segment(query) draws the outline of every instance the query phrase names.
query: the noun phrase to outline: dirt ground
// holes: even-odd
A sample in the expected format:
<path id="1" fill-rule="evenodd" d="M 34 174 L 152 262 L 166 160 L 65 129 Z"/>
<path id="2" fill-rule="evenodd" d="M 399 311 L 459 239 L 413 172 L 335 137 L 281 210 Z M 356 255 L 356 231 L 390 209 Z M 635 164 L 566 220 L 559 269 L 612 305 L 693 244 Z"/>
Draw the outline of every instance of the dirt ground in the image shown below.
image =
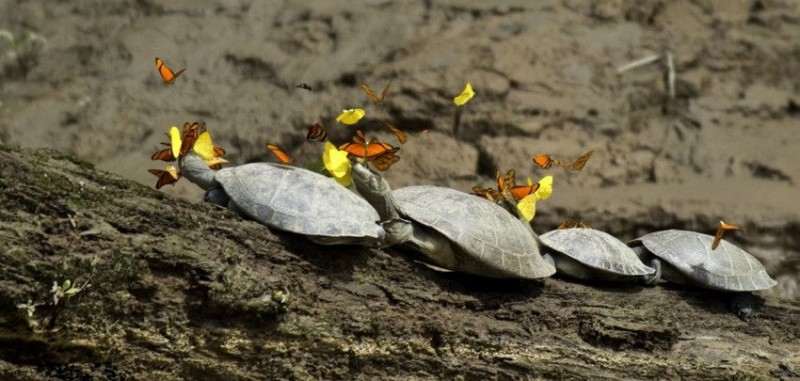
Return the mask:
<path id="1" fill-rule="evenodd" d="M 12 152 L 3 161 L 2 243 L 6 250 L 1 282 L 7 345 L 23 345 L 31 351 L 76 351 L 76 361 L 47 362 L 6 350 L 0 359 L 38 378 L 59 363 L 55 372 L 71 372 L 64 364 L 81 363 L 77 374 L 120 371 L 132 380 L 164 377 L 337 379 L 377 376 L 467 378 L 567 378 L 591 375 L 593 361 L 603 365 L 611 378 L 681 377 L 715 371 L 770 376 L 782 358 L 799 367 L 796 320 L 800 265 L 800 168 L 795 155 L 800 151 L 800 3 L 791 0 L 595 1 L 227 1 L 0 1 L 0 28 L 16 36 L 17 46 L 0 38 L 0 142 L 10 146 L 56 149 L 21 155 L 69 155 L 152 188 L 155 178 L 146 171 L 163 165 L 149 160 L 170 126 L 204 120 L 233 164 L 274 159 L 265 148 L 267 141 L 281 145 L 303 166 L 315 165 L 322 147 L 305 139 L 308 126 L 321 121 L 334 142 L 348 141 L 353 129 L 334 122 L 341 109 L 363 107 L 368 115 L 359 125 L 371 136 L 394 141 L 381 121 L 388 120 L 411 135 L 400 151 L 401 160 L 385 173 L 394 187 L 431 183 L 467 191 L 475 185 L 490 186 L 496 169 L 515 168 L 520 176 L 555 176 L 555 195 L 539 205 L 534 229 L 543 233 L 566 219 L 581 219 L 624 240 L 658 229 L 680 228 L 713 233 L 720 219 L 747 227 L 728 238 L 757 256 L 779 285 L 762 293 L 765 308 L 758 318 L 770 324 L 746 324 L 728 319 L 721 304 L 706 305 L 703 293 L 680 289 L 608 289 L 555 280 L 534 284 L 487 282 L 488 290 L 470 288 L 473 281 L 423 270 L 402 255 L 315 247 L 303 240 L 276 235 L 208 206 L 198 206 L 199 190 L 185 180 L 154 193 L 98 171 L 79 172 L 91 182 L 117 184 L 129 201 L 100 197 L 122 216 L 104 214 L 102 205 L 71 200 L 74 184 L 34 184 L 22 195 L 15 193 L 21 181 L 42 180 L 12 167 L 39 168 Z M 46 296 L 54 275 L 81 276 L 94 252 L 114 271 L 105 287 L 96 281 L 64 324 L 54 324 L 69 340 L 19 334 L 19 311 L 10 307 L 33 295 Z M 674 56 L 676 97 L 670 98 L 661 67 L 655 64 L 618 74 L 619 66 L 664 51 Z M 530 157 L 540 152 L 573 159 L 591 149 L 595 153 L 581 172 L 536 168 Z M 78 214 L 116 232 L 108 240 L 75 235 L 84 229 L 64 227 Z M 263 297 L 274 289 L 289 289 L 299 300 L 287 315 Z M 164 85 L 154 69 L 154 56 L 187 71 L 170 86 Z M 393 80 L 385 105 L 372 105 L 359 87 L 363 82 L 378 90 Z M 192 245 L 191 225 L 214 237 L 202 250 L 183 253 L 178 245 Z M 761 354 L 732 361 L 727 345 L 757 342 Z M 459 109 L 451 102 L 469 80 L 475 87 L 476 97 Z M 646 307 L 639 316 L 628 315 L 653 299 L 665 317 Z M 80 314 L 93 308 L 102 311 L 95 322 Z M 388 328 L 393 313 L 409 318 Z M 133 192 L 143 192 L 145 206 L 136 204 Z M 132 346 L 110 355 L 119 343 Z M 225 282 L 244 277 L 245 285 Z"/>

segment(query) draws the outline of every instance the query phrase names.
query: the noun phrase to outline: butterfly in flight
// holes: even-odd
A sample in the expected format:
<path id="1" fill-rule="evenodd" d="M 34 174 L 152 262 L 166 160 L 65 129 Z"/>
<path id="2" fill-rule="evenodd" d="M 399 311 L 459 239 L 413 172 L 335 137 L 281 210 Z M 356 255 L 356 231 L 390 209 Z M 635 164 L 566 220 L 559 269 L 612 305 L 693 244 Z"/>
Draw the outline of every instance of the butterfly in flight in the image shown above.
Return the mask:
<path id="1" fill-rule="evenodd" d="M 538 166 L 543 169 L 549 169 L 554 165 L 559 166 L 563 168 L 568 168 L 577 171 L 581 170 L 586 164 L 589 159 L 593 153 L 593 150 L 591 150 L 583 155 L 579 157 L 576 161 L 571 163 L 561 160 L 553 158 L 547 154 L 538 154 L 533 157 L 533 162 Z"/>
<path id="2" fill-rule="evenodd" d="M 393 125 L 389 123 L 384 121 L 384 123 L 395 135 L 400 143 L 400 144 L 404 144 L 407 142 L 408 138 L 406 133 Z"/>
<path id="3" fill-rule="evenodd" d="M 172 84 L 185 70 L 185 68 L 177 71 L 177 72 L 172 71 L 164 62 L 160 57 L 155 57 L 155 63 L 156 67 L 162 79 L 165 84 Z"/>
<path id="4" fill-rule="evenodd" d="M 383 102 L 388 93 L 390 87 L 392 83 L 391 79 L 386 86 L 382 90 L 379 97 L 368 85 L 362 83 L 361 88 L 366 94 L 373 103 L 378 104 Z"/>
<path id="5" fill-rule="evenodd" d="M 319 123 L 315 123 L 309 127 L 306 137 L 307 140 L 313 142 L 325 142 L 327 139 L 327 133 L 326 129 L 323 125 Z"/>
<path id="6" fill-rule="evenodd" d="M 269 143 L 265 146 L 280 162 L 287 165 L 292 163 L 293 159 L 288 154 L 275 144 Z"/>
<path id="7" fill-rule="evenodd" d="M 720 221 L 720 225 L 717 230 L 714 237 L 711 247 L 712 250 L 715 250 L 719 245 L 725 232 L 731 230 L 736 230 L 741 229 L 739 226 L 726 223 L 724 221 Z"/>

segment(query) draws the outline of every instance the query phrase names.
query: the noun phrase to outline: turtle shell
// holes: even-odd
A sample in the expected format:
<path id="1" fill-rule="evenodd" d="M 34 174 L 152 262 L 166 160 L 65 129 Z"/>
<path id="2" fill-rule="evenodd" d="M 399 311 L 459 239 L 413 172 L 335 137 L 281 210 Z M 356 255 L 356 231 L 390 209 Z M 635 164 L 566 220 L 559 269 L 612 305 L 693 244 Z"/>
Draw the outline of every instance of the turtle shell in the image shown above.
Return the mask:
<path id="1" fill-rule="evenodd" d="M 683 274 L 695 282 L 708 288 L 731 291 L 752 291 L 768 289 L 777 284 L 768 274 L 762 264 L 750 254 L 723 239 L 717 249 L 712 251 L 710 247 L 715 237 L 708 235 L 691 231 L 675 230 L 665 230 L 648 234 L 633 241 L 632 245 L 642 245 L 655 256 L 667 262 Z"/>
<path id="2" fill-rule="evenodd" d="M 541 235 L 540 238 L 543 244 L 591 268 L 618 275 L 633 276 L 640 276 L 652 274 L 654 270 L 641 262 L 635 252 L 623 242 L 605 232 L 589 228 L 571 228 L 554 230 Z"/>
<path id="3" fill-rule="evenodd" d="M 378 238 L 383 236 L 383 229 L 375 222 L 379 220 L 378 214 L 366 201 L 328 177 L 302 168 L 270 163 L 251 163 L 233 167 L 223 168 L 217 172 L 215 178 L 222 186 L 236 208 L 250 217 L 268 226 L 287 231 L 311 236 L 330 237 Z"/>
<path id="4" fill-rule="evenodd" d="M 451 269 L 486 276 L 501 277 L 540 278 L 552 275 L 555 271 L 554 267 L 542 259 L 536 239 L 532 230 L 504 209 L 491 201 L 452 189 L 432 186 L 412 186 L 393 191 L 393 196 L 401 213 L 410 219 L 435 230 L 450 240 L 463 261 L 463 268 Z"/>

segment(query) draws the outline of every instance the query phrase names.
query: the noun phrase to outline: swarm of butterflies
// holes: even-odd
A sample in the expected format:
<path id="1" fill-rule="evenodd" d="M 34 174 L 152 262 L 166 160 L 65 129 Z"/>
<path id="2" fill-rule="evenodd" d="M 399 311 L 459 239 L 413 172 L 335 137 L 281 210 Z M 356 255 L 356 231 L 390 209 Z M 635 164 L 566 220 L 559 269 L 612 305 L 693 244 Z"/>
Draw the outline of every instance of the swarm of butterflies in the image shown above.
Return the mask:
<path id="1" fill-rule="evenodd" d="M 552 192 L 552 176 L 546 176 L 534 183 L 529 177 L 526 185 L 516 185 L 516 171 L 510 168 L 504 176 L 497 170 L 496 177 L 497 189 L 474 186 L 473 193 L 477 196 L 482 197 L 506 207 L 512 214 L 519 215 L 528 221 L 534 218 L 536 201 L 548 198 Z M 226 163 L 224 149 L 213 145 L 210 134 L 204 123 L 185 123 L 181 132 L 177 126 L 172 126 L 167 136 L 167 142 L 162 142 L 167 148 L 159 150 L 152 155 L 150 159 L 171 162 L 178 160 L 186 155 L 193 149 L 206 161 L 211 169 L 219 170 L 222 163 Z M 356 129 L 351 141 L 340 144 L 334 150 L 346 154 L 347 160 L 363 163 L 371 163 L 377 170 L 384 171 L 400 160 L 398 153 L 400 148 L 374 138 L 369 140 L 362 129 Z M 584 168 L 594 151 L 590 150 L 573 161 L 564 160 L 553 157 L 549 154 L 535 154 L 532 159 L 535 165 L 544 170 L 548 170 L 555 166 L 578 172 Z M 179 170 L 168 163 L 165 169 L 152 169 L 148 171 L 158 178 L 155 187 L 159 189 L 165 185 L 177 183 L 181 176 Z M 186 69 L 175 71 L 171 70 L 161 58 L 155 57 L 155 64 L 164 84 L 171 85 Z M 348 125 L 355 125 L 367 114 L 362 108 L 346 109 L 336 118 L 336 122 Z M 366 84 L 361 85 L 362 90 L 374 105 L 382 105 L 386 99 L 392 83 L 391 79 L 378 94 Z M 308 129 L 306 136 L 308 142 L 326 143 L 328 139 L 327 129 L 320 123 L 313 123 Z M 710 249 L 715 250 L 719 245 L 725 232 L 733 230 L 741 230 L 740 226 L 720 222 Z M 461 107 L 472 99 L 475 94 L 472 84 L 468 81 L 463 91 L 453 99 L 456 106 Z M 280 162 L 287 165 L 293 163 L 292 157 L 275 144 L 269 143 L 265 146 Z M 382 120 L 383 124 L 395 135 L 401 145 L 407 143 L 408 135 L 403 131 L 387 121 Z M 588 224 L 583 221 L 566 220 L 559 225 L 558 229 L 575 228 L 589 228 Z M 296 86 L 301 89 L 313 91 L 309 85 L 303 83 Z M 340 180 L 334 169 L 330 174 Z"/>

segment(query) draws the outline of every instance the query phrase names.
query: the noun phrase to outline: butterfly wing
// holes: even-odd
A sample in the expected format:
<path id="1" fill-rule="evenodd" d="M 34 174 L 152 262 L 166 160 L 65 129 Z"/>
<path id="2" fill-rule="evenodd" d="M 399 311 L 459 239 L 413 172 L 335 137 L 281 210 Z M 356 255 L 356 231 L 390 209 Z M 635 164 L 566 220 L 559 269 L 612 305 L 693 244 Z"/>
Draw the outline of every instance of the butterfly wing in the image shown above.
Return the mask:
<path id="1" fill-rule="evenodd" d="M 552 160 L 549 155 L 545 154 L 538 154 L 533 157 L 533 162 L 538 166 L 543 169 L 548 169 L 553 165 Z"/>
<path id="2" fill-rule="evenodd" d="M 581 170 L 586 164 L 589 159 L 593 153 L 593 150 L 590 150 L 590 151 L 578 158 L 575 162 L 570 165 L 570 168 L 577 171 Z"/>
<path id="3" fill-rule="evenodd" d="M 151 156 L 151 160 L 160 160 L 169 162 L 175 160 L 175 158 L 172 153 L 172 150 L 169 148 L 165 149 L 163 149 L 156 152 Z"/>
<path id="4" fill-rule="evenodd" d="M 391 167 L 392 165 L 400 160 L 399 156 L 393 153 L 397 151 L 396 150 L 391 153 L 385 154 L 375 158 L 372 162 L 376 169 L 380 171 L 384 171 Z"/>
<path id="5" fill-rule="evenodd" d="M 382 89 L 380 97 L 380 102 L 383 102 L 385 99 L 387 95 L 393 80 L 390 80 L 384 88 Z"/>
<path id="6" fill-rule="evenodd" d="M 393 125 L 387 122 L 383 122 L 395 135 L 400 143 L 400 144 L 404 144 L 406 143 L 408 138 L 406 133 Z"/>
<path id="7" fill-rule="evenodd" d="M 280 162 L 287 165 L 292 163 L 293 159 L 284 151 L 276 145 L 268 143 L 266 147 Z"/>
<path id="8" fill-rule="evenodd" d="M 534 193 L 540 187 L 540 183 L 534 183 L 530 185 L 526 185 L 516 186 L 508 190 L 511 191 L 510 192 L 516 200 L 520 200 L 525 197 L 529 195 Z"/>
<path id="9" fill-rule="evenodd" d="M 371 101 L 375 103 L 379 103 L 381 100 L 375 92 L 367 85 L 362 83 L 361 88 Z"/>
<path id="10" fill-rule="evenodd" d="M 306 137 L 308 141 L 315 142 L 323 142 L 327 140 L 327 133 L 325 127 L 319 123 L 316 123 L 310 126 Z"/>
<path id="11" fill-rule="evenodd" d="M 185 68 L 178 71 L 174 72 L 167 66 L 161 58 L 157 57 L 156 56 L 155 61 L 156 67 L 162 79 L 165 84 L 172 84 L 178 76 L 180 76 L 185 70 Z"/>

